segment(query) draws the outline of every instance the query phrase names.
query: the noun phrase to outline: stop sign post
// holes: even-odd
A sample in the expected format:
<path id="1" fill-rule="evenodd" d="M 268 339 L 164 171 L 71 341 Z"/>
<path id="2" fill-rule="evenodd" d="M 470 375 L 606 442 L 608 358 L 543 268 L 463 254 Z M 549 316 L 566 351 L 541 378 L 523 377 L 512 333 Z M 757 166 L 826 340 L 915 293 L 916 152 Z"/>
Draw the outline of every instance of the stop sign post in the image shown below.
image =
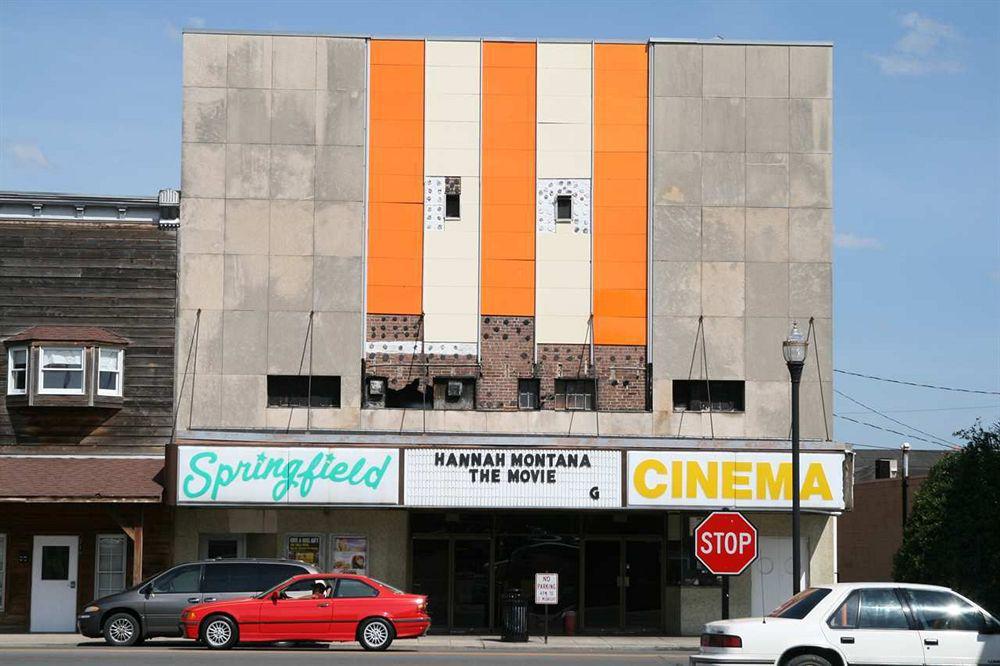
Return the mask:
<path id="1" fill-rule="evenodd" d="M 757 530 L 742 514 L 732 511 L 718 511 L 712 513 L 695 528 L 695 556 L 713 574 L 722 576 L 722 619 L 729 619 L 729 576 L 741 574 L 758 556 Z"/>

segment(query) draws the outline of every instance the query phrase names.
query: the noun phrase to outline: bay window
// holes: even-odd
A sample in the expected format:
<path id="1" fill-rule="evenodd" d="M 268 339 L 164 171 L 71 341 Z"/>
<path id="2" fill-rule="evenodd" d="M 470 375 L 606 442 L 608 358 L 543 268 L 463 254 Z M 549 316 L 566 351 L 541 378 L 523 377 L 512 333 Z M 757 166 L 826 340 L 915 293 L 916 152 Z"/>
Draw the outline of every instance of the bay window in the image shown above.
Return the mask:
<path id="1" fill-rule="evenodd" d="M 10 395 L 23 395 L 27 392 L 28 351 L 27 347 L 13 347 L 8 350 L 8 366 L 7 393 Z"/>
<path id="2" fill-rule="evenodd" d="M 84 370 L 84 348 L 54 347 L 40 347 L 39 352 L 39 379 L 38 394 L 81 394 L 85 393 Z"/>
<path id="3" fill-rule="evenodd" d="M 123 350 L 117 349 L 99 348 L 97 392 L 99 395 L 122 396 L 123 354 Z"/>

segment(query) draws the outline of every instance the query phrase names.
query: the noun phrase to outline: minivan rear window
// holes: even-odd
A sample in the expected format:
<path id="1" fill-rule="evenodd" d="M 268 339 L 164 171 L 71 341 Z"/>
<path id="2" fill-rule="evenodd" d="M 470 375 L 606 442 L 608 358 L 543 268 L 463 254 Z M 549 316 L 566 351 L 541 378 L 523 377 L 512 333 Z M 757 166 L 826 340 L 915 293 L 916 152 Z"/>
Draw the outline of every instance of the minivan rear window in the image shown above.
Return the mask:
<path id="1" fill-rule="evenodd" d="M 203 591 L 207 593 L 240 592 L 251 593 L 269 589 L 293 576 L 309 572 L 302 567 L 291 565 L 251 562 L 238 563 L 228 562 L 206 563 L 203 585 Z"/>
<path id="2" fill-rule="evenodd" d="M 789 599 L 769 614 L 769 617 L 777 617 L 789 619 L 804 619 L 832 590 L 829 588 L 807 588 Z"/>

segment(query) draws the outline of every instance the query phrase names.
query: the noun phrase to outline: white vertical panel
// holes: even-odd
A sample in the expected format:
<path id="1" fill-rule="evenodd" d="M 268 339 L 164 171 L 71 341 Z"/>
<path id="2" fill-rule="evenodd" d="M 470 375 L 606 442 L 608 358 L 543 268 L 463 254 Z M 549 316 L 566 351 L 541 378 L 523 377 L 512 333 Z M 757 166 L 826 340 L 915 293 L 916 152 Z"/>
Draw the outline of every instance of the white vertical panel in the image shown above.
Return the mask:
<path id="1" fill-rule="evenodd" d="M 536 338 L 538 343 L 571 343 L 582 344 L 590 342 L 590 317 L 592 308 L 589 182 L 592 177 L 593 51 L 591 43 L 538 43 L 537 55 L 537 162 L 538 193 L 551 183 L 551 179 L 568 179 L 577 182 L 576 187 L 587 193 L 586 221 L 564 224 L 536 224 Z M 539 219 L 547 218 L 542 207 L 554 205 L 539 195 Z M 578 212 L 574 201 L 574 219 Z"/>
<path id="2" fill-rule="evenodd" d="M 425 318 L 424 337 L 428 343 L 476 343 L 478 339 L 479 296 L 480 190 L 481 45 L 479 41 L 427 41 L 425 45 L 425 113 L 424 152 L 425 173 L 427 177 L 461 177 L 460 218 L 445 220 L 442 228 L 425 228 L 423 296 Z"/>

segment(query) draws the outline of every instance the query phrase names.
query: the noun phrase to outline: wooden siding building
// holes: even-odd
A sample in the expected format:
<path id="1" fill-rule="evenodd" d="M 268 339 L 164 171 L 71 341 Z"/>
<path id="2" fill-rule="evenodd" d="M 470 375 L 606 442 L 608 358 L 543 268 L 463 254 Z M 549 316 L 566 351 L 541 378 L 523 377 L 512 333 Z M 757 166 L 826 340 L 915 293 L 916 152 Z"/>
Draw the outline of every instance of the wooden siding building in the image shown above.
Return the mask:
<path id="1" fill-rule="evenodd" d="M 164 450 L 172 437 L 179 192 L 166 190 L 154 197 L 112 197 L 0 192 L 0 437 L 0 631 L 74 631 L 76 615 L 91 599 L 119 590 L 171 564 L 171 514 L 162 504 Z"/>

